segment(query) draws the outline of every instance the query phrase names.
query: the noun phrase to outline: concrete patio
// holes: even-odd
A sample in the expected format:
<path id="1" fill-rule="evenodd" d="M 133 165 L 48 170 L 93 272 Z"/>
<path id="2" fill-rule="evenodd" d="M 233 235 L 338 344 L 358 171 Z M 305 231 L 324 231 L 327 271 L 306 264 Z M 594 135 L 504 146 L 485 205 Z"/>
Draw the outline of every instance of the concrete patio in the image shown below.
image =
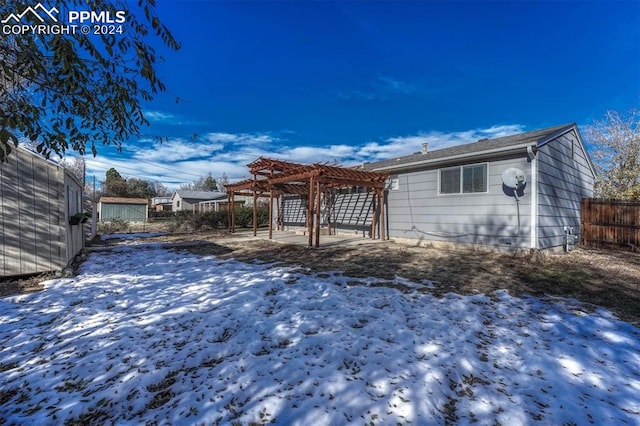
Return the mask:
<path id="1" fill-rule="evenodd" d="M 320 235 L 320 247 L 326 247 L 344 245 L 353 245 L 376 244 L 387 242 L 389 240 L 373 239 L 361 234 L 357 234 Z M 287 244 L 291 244 L 304 246 L 308 246 L 309 241 L 308 236 L 299 231 L 275 231 L 274 229 L 271 241 Z M 255 237 L 252 230 L 243 230 L 233 233 L 235 242 L 239 239 L 253 240 L 258 239 L 265 240 L 269 240 L 269 234 L 268 230 L 259 230 Z"/>

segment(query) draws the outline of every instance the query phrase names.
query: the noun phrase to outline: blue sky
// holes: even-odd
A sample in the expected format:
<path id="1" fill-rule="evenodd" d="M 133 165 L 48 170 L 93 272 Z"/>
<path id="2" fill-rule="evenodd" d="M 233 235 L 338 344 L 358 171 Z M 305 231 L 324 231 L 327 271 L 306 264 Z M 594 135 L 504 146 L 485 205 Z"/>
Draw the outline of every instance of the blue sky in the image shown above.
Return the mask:
<path id="1" fill-rule="evenodd" d="M 157 12 L 184 47 L 176 53 L 163 50 L 166 60 L 157 70 L 169 90 L 144 107 L 151 124 L 143 133 L 166 138 L 159 146 L 150 136 L 130 141 L 121 153 L 103 147 L 96 159 L 87 157 L 88 173 L 102 181 L 105 169 L 114 166 L 125 176 L 155 179 L 172 188 L 210 172 L 217 177 L 224 172 L 233 180 L 246 176 L 246 164 L 261 155 L 303 162 L 333 161 L 349 165 L 417 152 L 423 142 L 429 142 L 431 149 L 571 122 L 583 127 L 602 117 L 607 110 L 625 111 L 640 105 L 640 1 L 455 2 L 353 1 L 347 2 L 199 1 L 158 1 Z"/>

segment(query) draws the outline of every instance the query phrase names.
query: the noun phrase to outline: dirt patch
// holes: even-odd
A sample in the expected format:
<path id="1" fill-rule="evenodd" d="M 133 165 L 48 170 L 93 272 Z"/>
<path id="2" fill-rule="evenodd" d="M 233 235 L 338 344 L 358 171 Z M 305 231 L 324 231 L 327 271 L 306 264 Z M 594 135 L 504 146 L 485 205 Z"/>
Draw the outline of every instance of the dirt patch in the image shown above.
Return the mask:
<path id="1" fill-rule="evenodd" d="M 53 278 L 56 276 L 53 273 L 49 274 L 40 274 L 33 276 L 27 276 L 0 280 L 0 297 L 3 297 L 11 295 L 28 293 L 40 291 L 44 289 L 42 282 Z"/>

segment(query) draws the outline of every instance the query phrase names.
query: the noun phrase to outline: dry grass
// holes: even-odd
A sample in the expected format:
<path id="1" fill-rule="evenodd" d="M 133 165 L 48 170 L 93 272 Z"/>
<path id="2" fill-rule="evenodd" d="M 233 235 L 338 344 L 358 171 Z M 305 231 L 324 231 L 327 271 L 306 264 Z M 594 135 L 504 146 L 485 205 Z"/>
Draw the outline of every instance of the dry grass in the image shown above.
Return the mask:
<path id="1" fill-rule="evenodd" d="M 0 297 L 9 296 L 9 295 L 29 293 L 40 291 L 44 289 L 42 282 L 55 277 L 53 273 L 47 274 L 37 274 L 39 275 L 21 277 L 6 279 L 4 280 L 0 279 Z"/>
<path id="2" fill-rule="evenodd" d="M 610 309 L 622 319 L 640 325 L 640 254 L 608 250 L 578 248 L 569 253 L 548 254 L 538 252 L 525 255 L 515 255 L 466 249 L 417 247 L 387 242 L 376 244 L 335 246 L 310 249 L 299 245 L 285 244 L 264 240 L 240 240 L 223 231 L 209 231 L 196 233 L 173 234 L 144 240 L 150 242 L 163 241 L 201 255 L 213 254 L 223 258 L 232 258 L 248 262 L 256 260 L 285 265 L 298 265 L 316 273 L 337 270 L 354 277 L 372 276 L 388 280 L 398 276 L 417 282 L 428 280 L 437 285 L 424 290 L 439 295 L 449 292 L 461 294 L 490 293 L 499 289 L 506 289 L 513 295 L 573 297 L 582 301 Z M 37 278 L 17 284 L 14 292 L 39 290 Z M 99 245 L 118 244 L 114 239 L 105 242 L 95 241 Z"/>
<path id="3" fill-rule="evenodd" d="M 506 289 L 513 295 L 572 297 L 582 301 L 610 309 L 622 319 L 640 324 L 640 254 L 616 251 L 578 248 L 569 253 L 548 254 L 537 252 L 525 255 L 516 255 L 466 249 L 450 249 L 409 246 L 387 242 L 366 245 L 321 247 L 312 249 L 296 245 L 278 243 L 264 240 L 238 241 L 229 238 L 218 242 L 214 239 L 199 235 L 198 239 L 209 243 L 184 247 L 189 251 L 199 254 L 212 254 L 225 258 L 233 258 L 243 261 L 257 260 L 286 265 L 300 265 L 312 272 L 339 270 L 349 276 L 360 277 L 371 276 L 391 280 L 397 275 L 416 282 L 427 280 L 436 284 L 435 288 L 424 290 L 439 295 L 449 292 L 461 294 L 489 293 L 501 289 Z"/>

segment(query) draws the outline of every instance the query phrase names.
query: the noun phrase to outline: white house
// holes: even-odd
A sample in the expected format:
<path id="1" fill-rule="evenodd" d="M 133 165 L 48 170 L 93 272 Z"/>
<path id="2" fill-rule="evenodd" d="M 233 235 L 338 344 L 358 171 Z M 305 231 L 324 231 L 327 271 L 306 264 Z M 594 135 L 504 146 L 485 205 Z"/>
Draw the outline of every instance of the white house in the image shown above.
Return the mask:
<path id="1" fill-rule="evenodd" d="M 392 173 L 387 197 L 388 209 L 388 231 L 391 238 L 476 244 L 504 247 L 543 249 L 562 247 L 566 232 L 580 233 L 581 199 L 592 197 L 595 171 L 576 124 L 568 124 L 437 150 L 424 152 L 364 165 L 365 169 Z"/>
<path id="2" fill-rule="evenodd" d="M 226 193 L 214 191 L 198 191 L 176 190 L 171 197 L 172 207 L 172 211 L 176 212 L 179 211 L 199 211 L 199 203 L 206 201 L 220 200 L 224 199 L 226 201 L 227 197 Z"/>

